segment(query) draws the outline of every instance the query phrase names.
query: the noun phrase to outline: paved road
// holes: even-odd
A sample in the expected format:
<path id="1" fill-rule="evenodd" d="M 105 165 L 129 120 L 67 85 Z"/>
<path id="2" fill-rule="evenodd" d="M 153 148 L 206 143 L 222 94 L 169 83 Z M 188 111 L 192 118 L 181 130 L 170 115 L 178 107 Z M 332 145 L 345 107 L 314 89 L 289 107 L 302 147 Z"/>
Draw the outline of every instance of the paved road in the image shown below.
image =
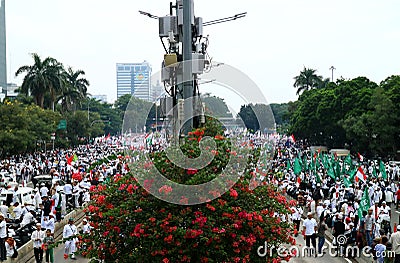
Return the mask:
<path id="1" fill-rule="evenodd" d="M 90 261 L 78 255 L 77 254 L 76 260 L 70 259 L 65 260 L 64 257 L 64 244 L 60 244 L 57 248 L 54 249 L 54 262 L 57 263 L 67 263 L 72 262 L 79 263 L 87 263 Z"/>
<path id="2" fill-rule="evenodd" d="M 308 257 L 310 256 L 300 254 L 300 256 L 295 258 L 293 258 L 288 262 L 293 263 L 314 263 L 319 261 L 325 263 L 352 263 L 352 261 L 346 258 L 338 257 L 333 257 L 328 251 L 328 247 L 332 247 L 332 244 L 328 241 L 326 241 L 325 244 L 327 253 L 324 255 L 320 257 L 314 258 L 316 257 Z M 300 251 L 305 245 L 305 241 L 303 237 L 304 236 L 299 235 L 296 239 L 296 248 L 297 246 Z M 334 253 L 332 250 L 332 254 Z"/>

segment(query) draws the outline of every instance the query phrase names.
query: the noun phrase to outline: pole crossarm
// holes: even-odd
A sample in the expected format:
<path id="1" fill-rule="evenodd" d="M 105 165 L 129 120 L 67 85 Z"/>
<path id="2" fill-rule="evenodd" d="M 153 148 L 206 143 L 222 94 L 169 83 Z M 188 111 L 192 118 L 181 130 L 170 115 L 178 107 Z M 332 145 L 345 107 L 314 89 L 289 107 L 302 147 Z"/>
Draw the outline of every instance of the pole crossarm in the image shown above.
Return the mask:
<path id="1" fill-rule="evenodd" d="M 147 16 L 154 19 L 158 19 L 160 17 L 151 14 L 147 12 L 143 11 L 140 11 L 139 9 L 139 13 L 143 15 Z"/>
<path id="2" fill-rule="evenodd" d="M 207 26 L 220 23 L 231 21 L 241 18 L 245 17 L 247 14 L 247 12 L 243 12 L 230 17 L 223 18 L 210 21 L 206 22 L 203 23 L 203 26 Z"/>

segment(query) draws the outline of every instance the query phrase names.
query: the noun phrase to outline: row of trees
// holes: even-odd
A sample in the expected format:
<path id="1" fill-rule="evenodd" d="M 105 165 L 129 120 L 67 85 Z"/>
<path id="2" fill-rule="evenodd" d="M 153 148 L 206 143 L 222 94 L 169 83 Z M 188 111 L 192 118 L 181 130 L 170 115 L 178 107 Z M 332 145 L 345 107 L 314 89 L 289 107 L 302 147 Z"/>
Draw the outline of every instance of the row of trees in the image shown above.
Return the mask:
<path id="1" fill-rule="evenodd" d="M 342 78 L 334 82 L 330 82 L 327 78 L 317 75 L 316 70 L 305 68 L 294 79 L 294 86 L 297 90 L 296 92 L 299 96 L 297 101 L 279 104 L 261 105 L 243 105 L 239 114 L 248 128 L 257 130 L 260 126 L 254 112 L 258 108 L 266 108 L 270 107 L 273 112 L 278 132 L 290 134 L 294 134 L 296 138 L 304 140 L 310 145 L 325 145 L 331 148 L 347 148 L 354 152 L 359 152 L 369 157 L 396 158 L 400 149 L 400 109 L 400 76 L 391 76 L 378 84 L 365 77 L 359 77 L 347 80 Z"/>
<path id="2" fill-rule="evenodd" d="M 400 110 L 397 106 L 400 102 L 400 76 L 392 76 L 384 80 L 379 85 L 364 77 L 360 77 L 350 80 L 339 79 L 334 83 L 329 83 L 325 88 L 313 89 L 304 91 L 296 102 L 290 115 L 290 131 L 300 138 L 305 139 L 311 144 L 323 144 L 329 147 L 341 147 L 346 146 L 355 151 L 361 152 L 370 156 L 395 156 L 400 146 L 400 133 L 397 128 L 400 123 Z"/>
<path id="3" fill-rule="evenodd" d="M 160 107 L 155 107 L 152 103 L 127 95 L 121 97 L 114 103 L 103 103 L 89 97 L 88 91 L 89 81 L 84 78 L 85 74 L 83 70 L 74 70 L 70 67 L 66 67 L 56 59 L 49 57 L 43 59 L 37 54 L 32 54 L 33 64 L 22 66 L 16 71 L 15 76 L 24 76 L 17 98 L 6 98 L 0 106 L 1 117 L 0 122 L 0 155 L 2 156 L 30 151 L 52 147 L 52 135 L 55 134 L 55 147 L 66 147 L 88 142 L 91 138 L 107 134 L 114 135 L 120 134 L 126 110 L 129 103 L 129 115 L 127 120 L 132 126 L 132 132 L 143 132 L 143 123 L 148 127 L 154 126 L 156 116 L 163 116 Z M 209 94 L 204 94 L 201 99 L 206 103 L 208 110 L 218 117 L 229 117 L 228 108 L 223 100 Z M 60 127 L 60 122 L 66 123 L 66 126 Z"/>

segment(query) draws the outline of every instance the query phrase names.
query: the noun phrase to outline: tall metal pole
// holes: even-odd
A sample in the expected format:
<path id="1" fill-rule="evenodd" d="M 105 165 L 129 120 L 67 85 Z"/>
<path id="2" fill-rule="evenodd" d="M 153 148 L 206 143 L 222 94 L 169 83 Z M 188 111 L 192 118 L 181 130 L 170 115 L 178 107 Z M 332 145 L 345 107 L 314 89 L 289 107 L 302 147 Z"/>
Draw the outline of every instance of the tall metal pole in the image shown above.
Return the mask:
<path id="1" fill-rule="evenodd" d="M 157 133 L 157 100 L 155 103 L 155 129 Z"/>
<path id="2" fill-rule="evenodd" d="M 183 92 L 183 98 L 185 99 L 184 106 L 185 118 L 191 118 L 186 123 L 184 127 L 184 132 L 186 133 L 190 132 L 193 128 L 193 106 L 192 99 L 188 99 L 193 97 L 193 90 L 192 69 L 192 65 L 190 61 L 192 60 L 192 8 L 191 10 L 193 0 L 183 0 L 183 40 L 182 38 L 183 46 L 183 61 L 184 65 L 183 70 L 183 77 L 184 81 Z"/>
<path id="3" fill-rule="evenodd" d="M 88 106 L 87 113 L 88 121 L 90 121 L 89 114 L 90 113 L 89 108 L 90 101 L 88 98 Z"/>
<path id="4" fill-rule="evenodd" d="M 330 69 L 332 71 L 332 75 L 331 82 L 334 82 L 333 77 L 333 72 L 336 68 L 333 66 L 331 66 Z"/>

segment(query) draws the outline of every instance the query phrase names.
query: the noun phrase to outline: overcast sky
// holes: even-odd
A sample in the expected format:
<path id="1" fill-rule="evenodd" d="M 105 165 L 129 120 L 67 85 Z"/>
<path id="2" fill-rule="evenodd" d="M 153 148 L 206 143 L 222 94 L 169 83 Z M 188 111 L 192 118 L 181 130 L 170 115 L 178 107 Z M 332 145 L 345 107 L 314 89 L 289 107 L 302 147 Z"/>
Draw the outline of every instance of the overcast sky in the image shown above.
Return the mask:
<path id="1" fill-rule="evenodd" d="M 348 79 L 360 76 L 365 76 L 378 83 L 390 75 L 399 74 L 400 66 L 400 0 L 337 0 L 333 1 L 313 0 L 257 0 L 242 1 L 234 0 L 195 0 L 195 15 L 202 17 L 204 22 L 233 15 L 242 12 L 248 12 L 247 17 L 236 21 L 205 27 L 205 33 L 210 35 L 209 54 L 217 61 L 226 63 L 239 69 L 249 76 L 260 87 L 268 101 L 278 103 L 296 100 L 293 77 L 299 74 L 304 66 L 318 70 L 318 74 L 328 77 L 332 76 L 329 67 L 335 66 L 334 79 L 341 76 Z M 167 15 L 169 11 L 169 0 L 116 0 L 112 1 L 94 0 L 6 0 L 8 75 L 8 82 L 21 83 L 22 78 L 14 79 L 14 73 L 21 65 L 31 65 L 33 61 L 29 53 L 37 53 L 43 58 L 50 56 L 57 59 L 65 65 L 84 70 L 90 83 L 89 92 L 93 94 L 106 94 L 110 103 L 116 99 L 116 63 L 126 63 L 148 61 L 153 65 L 153 72 L 158 71 L 163 57 L 163 49 L 158 36 L 158 21 L 138 14 L 138 10 L 143 10 L 159 16 Z"/>

